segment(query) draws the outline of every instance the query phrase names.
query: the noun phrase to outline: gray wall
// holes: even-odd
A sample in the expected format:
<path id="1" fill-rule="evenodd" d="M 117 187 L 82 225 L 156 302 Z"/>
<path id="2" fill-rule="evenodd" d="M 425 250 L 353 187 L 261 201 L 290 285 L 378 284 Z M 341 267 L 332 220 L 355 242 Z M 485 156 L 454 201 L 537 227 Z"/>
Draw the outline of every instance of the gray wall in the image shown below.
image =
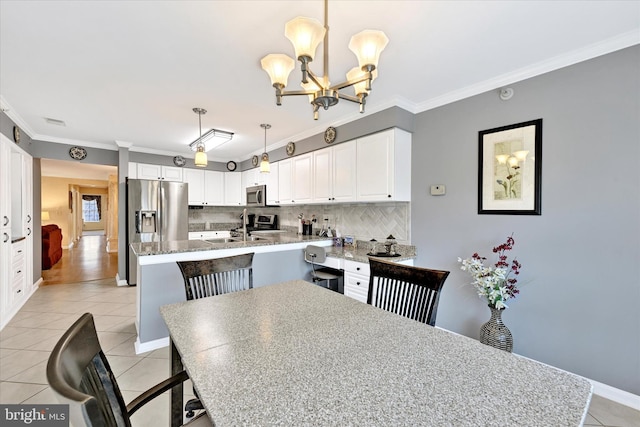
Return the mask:
<path id="1" fill-rule="evenodd" d="M 514 352 L 587 377 L 640 396 L 640 177 L 638 163 L 640 156 L 640 47 L 636 46 L 512 85 L 516 95 L 507 102 L 501 101 L 496 92 L 490 92 L 419 114 L 416 119 L 412 151 L 412 237 L 418 251 L 417 265 L 450 270 L 451 274 L 445 284 L 438 312 L 437 325 L 476 338 L 480 325 L 489 318 L 489 310 L 469 284 L 469 276 L 459 270 L 458 257 L 467 258 L 476 251 L 492 260 L 491 250 L 513 232 L 516 243 L 513 252 L 522 263 L 521 292 L 502 316 L 514 336 Z M 478 131 L 538 118 L 543 118 L 542 216 L 477 215 Z M 436 197 L 428 195 L 428 185 L 445 183 L 448 194 Z"/>

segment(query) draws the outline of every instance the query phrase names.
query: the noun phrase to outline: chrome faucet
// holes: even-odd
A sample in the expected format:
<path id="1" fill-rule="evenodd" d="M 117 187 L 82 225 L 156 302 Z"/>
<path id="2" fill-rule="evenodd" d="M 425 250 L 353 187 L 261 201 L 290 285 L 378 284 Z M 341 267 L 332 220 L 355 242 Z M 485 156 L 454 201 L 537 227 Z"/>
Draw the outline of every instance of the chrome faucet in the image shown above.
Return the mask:
<path id="1" fill-rule="evenodd" d="M 247 214 L 247 210 L 245 207 L 243 210 L 242 220 L 243 218 L 243 241 L 247 242 L 247 221 L 248 219 Z"/>

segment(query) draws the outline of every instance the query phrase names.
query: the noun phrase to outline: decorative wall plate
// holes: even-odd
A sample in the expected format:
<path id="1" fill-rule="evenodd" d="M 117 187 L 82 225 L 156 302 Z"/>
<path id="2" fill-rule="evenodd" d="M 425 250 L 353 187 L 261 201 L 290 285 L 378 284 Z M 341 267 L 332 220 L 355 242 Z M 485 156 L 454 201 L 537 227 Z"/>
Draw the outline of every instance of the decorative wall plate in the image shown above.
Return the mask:
<path id="1" fill-rule="evenodd" d="M 14 126 L 13 129 L 13 137 L 16 144 L 19 144 L 20 142 L 20 128 L 16 126 Z"/>
<path id="2" fill-rule="evenodd" d="M 173 161 L 174 165 L 178 167 L 182 167 L 186 165 L 186 161 L 183 156 L 179 155 L 173 157 Z"/>
<path id="3" fill-rule="evenodd" d="M 330 126 L 325 130 L 324 137 L 325 142 L 329 144 L 334 142 L 336 138 L 337 134 L 337 132 L 335 128 Z"/>
<path id="4" fill-rule="evenodd" d="M 227 162 L 226 166 L 229 171 L 235 171 L 237 167 L 237 166 L 236 162 L 232 161 L 228 161 L 230 162 Z"/>
<path id="5" fill-rule="evenodd" d="M 295 143 L 293 142 L 289 142 L 286 146 L 286 152 L 288 156 L 292 156 L 294 154 L 295 150 Z"/>
<path id="6" fill-rule="evenodd" d="M 258 166 L 259 160 L 258 156 L 256 155 L 255 154 L 252 158 L 252 164 L 254 167 Z"/>
<path id="7" fill-rule="evenodd" d="M 69 154 L 72 159 L 78 160 L 82 160 L 86 158 L 87 156 L 87 150 L 81 147 L 75 146 L 69 149 Z"/>

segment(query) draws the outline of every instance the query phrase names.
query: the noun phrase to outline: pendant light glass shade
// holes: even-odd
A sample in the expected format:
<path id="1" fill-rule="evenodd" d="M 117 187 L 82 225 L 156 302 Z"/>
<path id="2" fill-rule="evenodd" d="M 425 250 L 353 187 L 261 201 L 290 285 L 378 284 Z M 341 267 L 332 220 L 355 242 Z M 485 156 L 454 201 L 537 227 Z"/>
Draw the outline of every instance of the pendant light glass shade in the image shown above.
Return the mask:
<path id="1" fill-rule="evenodd" d="M 266 136 L 267 130 L 272 126 L 269 124 L 263 124 L 259 125 L 264 129 L 264 151 L 261 157 L 260 170 L 261 173 L 270 173 L 270 168 L 269 157 L 266 148 Z"/>
<path id="2" fill-rule="evenodd" d="M 365 30 L 351 37 L 349 48 L 355 54 L 358 59 L 359 65 L 361 69 L 365 69 L 370 66 L 373 66 L 373 69 L 377 68 L 380 55 L 390 40 L 388 38 L 384 32 L 376 30 Z"/>
<path id="3" fill-rule="evenodd" d="M 202 133 L 201 118 L 202 114 L 206 114 L 207 110 L 202 108 L 196 107 L 192 109 L 198 115 L 199 119 L 199 131 L 200 137 L 198 141 L 197 150 L 195 156 L 194 162 L 196 167 L 206 167 L 208 162 L 207 155 L 204 150 L 204 145 L 202 141 Z"/>
<path id="4" fill-rule="evenodd" d="M 316 19 L 304 17 L 297 17 L 285 24 L 285 36 L 290 40 L 294 47 L 296 58 L 306 58 L 310 61 L 312 61 L 318 46 L 324 37 L 326 30 L 322 24 Z"/>
<path id="5" fill-rule="evenodd" d="M 204 151 L 204 147 L 202 145 L 198 146 L 197 151 L 195 154 L 195 166 L 200 167 L 206 167 L 208 163 L 207 155 Z"/>
<path id="6" fill-rule="evenodd" d="M 352 81 L 356 81 L 366 77 L 367 73 L 357 67 L 353 67 L 346 75 L 347 80 Z M 367 94 L 370 92 L 367 88 L 367 83 L 369 83 L 365 80 L 361 82 L 353 85 L 356 96 L 363 94 Z M 372 73 L 372 81 L 376 79 L 378 74 L 376 69 Z"/>
<path id="7" fill-rule="evenodd" d="M 261 67 L 268 73 L 272 85 L 282 85 L 283 88 L 287 85 L 288 78 L 291 72 L 295 67 L 295 60 L 284 54 L 270 54 L 261 59 Z"/>

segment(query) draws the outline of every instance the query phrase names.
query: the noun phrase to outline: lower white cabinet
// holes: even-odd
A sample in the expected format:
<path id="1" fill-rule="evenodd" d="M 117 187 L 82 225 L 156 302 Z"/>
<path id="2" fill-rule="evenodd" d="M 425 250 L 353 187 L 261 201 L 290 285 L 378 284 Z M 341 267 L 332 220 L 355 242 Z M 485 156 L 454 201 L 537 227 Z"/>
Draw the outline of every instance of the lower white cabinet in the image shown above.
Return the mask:
<path id="1" fill-rule="evenodd" d="M 188 240 L 203 240 L 219 238 L 226 238 L 230 237 L 230 231 L 201 231 L 197 232 L 188 232 Z"/>
<path id="2" fill-rule="evenodd" d="M 369 275 L 369 265 L 366 263 L 362 263 L 348 260 L 344 260 L 344 295 L 365 303 L 367 302 L 370 273 Z"/>
<path id="3" fill-rule="evenodd" d="M 26 244 L 26 240 L 21 240 L 12 244 L 11 269 L 11 273 L 10 286 L 8 298 L 8 306 L 13 306 L 20 303 L 22 299 L 26 297 L 27 291 L 26 287 L 27 271 L 26 253 L 27 249 Z"/>

